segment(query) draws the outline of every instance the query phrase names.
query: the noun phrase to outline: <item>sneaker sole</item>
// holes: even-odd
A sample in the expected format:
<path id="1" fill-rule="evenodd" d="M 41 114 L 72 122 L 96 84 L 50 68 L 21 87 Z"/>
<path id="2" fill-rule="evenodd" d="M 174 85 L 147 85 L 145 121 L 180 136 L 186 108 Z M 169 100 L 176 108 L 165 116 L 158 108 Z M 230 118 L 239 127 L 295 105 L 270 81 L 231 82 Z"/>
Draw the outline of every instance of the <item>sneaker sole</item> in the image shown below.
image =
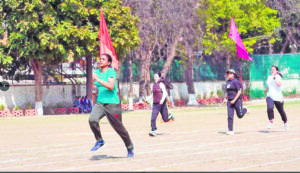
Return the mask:
<path id="1" fill-rule="evenodd" d="M 151 133 L 149 133 L 149 136 L 153 137 L 158 136 Z"/>
<path id="2" fill-rule="evenodd" d="M 104 148 L 105 146 L 105 144 L 103 144 L 103 145 L 98 148 L 99 149 L 94 150 L 90 150 L 90 152 L 94 152 L 100 149 L 100 148 Z"/>

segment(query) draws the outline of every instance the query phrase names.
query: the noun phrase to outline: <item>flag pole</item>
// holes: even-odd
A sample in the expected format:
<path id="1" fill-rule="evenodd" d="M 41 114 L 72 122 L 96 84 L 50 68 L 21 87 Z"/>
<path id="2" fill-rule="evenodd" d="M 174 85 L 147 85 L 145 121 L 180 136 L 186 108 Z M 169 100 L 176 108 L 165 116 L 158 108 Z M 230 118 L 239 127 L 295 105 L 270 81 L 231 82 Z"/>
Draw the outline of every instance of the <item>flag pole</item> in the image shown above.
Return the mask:
<path id="1" fill-rule="evenodd" d="M 240 58 L 238 58 L 239 64 L 240 74 L 239 78 L 241 79 L 239 79 L 242 85 L 243 94 L 242 99 L 244 99 L 245 95 L 244 86 L 243 88 L 243 83 L 242 72 L 241 65 Z"/>
<path id="2" fill-rule="evenodd" d="M 100 7 L 100 16 L 99 27 L 99 31 L 98 36 L 100 44 L 99 47 L 99 52 L 100 56 L 104 53 L 111 55 L 112 59 L 112 63 L 111 65 L 117 73 L 116 80 L 118 84 L 117 85 L 118 94 L 120 102 L 120 106 L 121 106 L 121 102 L 120 87 L 120 81 L 118 78 L 118 77 L 120 73 L 120 68 L 118 59 L 112 43 L 109 33 L 104 17 L 102 9 L 102 7 Z"/>

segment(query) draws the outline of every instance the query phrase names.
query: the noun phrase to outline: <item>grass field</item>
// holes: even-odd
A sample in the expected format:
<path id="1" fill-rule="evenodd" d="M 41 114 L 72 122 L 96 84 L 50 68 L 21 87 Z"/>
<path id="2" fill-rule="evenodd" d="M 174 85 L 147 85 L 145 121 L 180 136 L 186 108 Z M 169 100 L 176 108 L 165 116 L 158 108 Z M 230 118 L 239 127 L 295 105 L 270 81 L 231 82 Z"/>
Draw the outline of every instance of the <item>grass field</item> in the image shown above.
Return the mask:
<path id="1" fill-rule="evenodd" d="M 232 136 L 224 135 L 227 128 L 227 111 L 225 107 L 199 108 L 195 107 L 175 108 L 170 110 L 176 115 L 176 120 L 171 123 L 157 123 L 160 135 L 156 137 L 149 137 L 151 111 L 140 111 L 123 113 L 123 121 L 135 145 L 135 158 L 127 159 L 127 151 L 121 139 L 113 130 L 105 117 L 102 121 L 101 126 L 102 134 L 106 143 L 104 147 L 95 152 L 88 151 L 96 142 L 88 124 L 88 115 L 45 116 L 39 117 L 5 118 L 0 120 L 0 171 L 300 171 L 300 101 L 294 101 L 284 104 L 290 128 L 287 132 L 283 127 L 283 122 L 275 108 L 275 124 L 271 130 L 267 130 L 266 126 L 268 122 L 265 103 L 255 104 L 247 103 L 252 112 L 239 120 L 235 114 L 234 121 L 234 130 L 236 134 Z"/>

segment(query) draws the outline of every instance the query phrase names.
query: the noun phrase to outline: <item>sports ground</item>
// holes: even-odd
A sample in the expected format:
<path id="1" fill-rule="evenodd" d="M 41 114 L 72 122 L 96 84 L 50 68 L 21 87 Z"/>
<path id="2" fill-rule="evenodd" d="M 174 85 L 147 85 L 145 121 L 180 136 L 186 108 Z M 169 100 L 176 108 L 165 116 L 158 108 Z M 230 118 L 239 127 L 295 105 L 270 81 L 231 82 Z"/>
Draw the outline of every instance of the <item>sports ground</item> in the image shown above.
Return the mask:
<path id="1" fill-rule="evenodd" d="M 275 108 L 275 119 L 273 128 L 269 130 L 265 129 L 268 122 L 265 103 L 262 101 L 257 103 L 251 102 L 246 103 L 251 112 L 242 119 L 238 119 L 235 114 L 234 125 L 235 135 L 229 136 L 224 134 L 227 129 L 227 111 L 225 106 L 210 107 L 206 108 L 193 107 L 175 108 L 171 109 L 177 118 L 171 123 L 162 123 L 158 120 L 157 124 L 160 135 L 153 137 L 149 137 L 151 110 L 129 112 L 123 113 L 123 122 L 129 133 L 135 146 L 135 157 L 131 159 L 126 158 L 127 152 L 122 140 L 113 130 L 105 117 L 101 122 L 101 131 L 106 143 L 104 147 L 95 152 L 88 151 L 96 142 L 88 124 L 88 115 L 73 115 L 13 118 L 0 118 L 0 171 L 300 171 L 300 101 L 293 101 L 285 103 L 285 108 L 288 118 L 289 130 L 285 132 L 280 116 Z"/>

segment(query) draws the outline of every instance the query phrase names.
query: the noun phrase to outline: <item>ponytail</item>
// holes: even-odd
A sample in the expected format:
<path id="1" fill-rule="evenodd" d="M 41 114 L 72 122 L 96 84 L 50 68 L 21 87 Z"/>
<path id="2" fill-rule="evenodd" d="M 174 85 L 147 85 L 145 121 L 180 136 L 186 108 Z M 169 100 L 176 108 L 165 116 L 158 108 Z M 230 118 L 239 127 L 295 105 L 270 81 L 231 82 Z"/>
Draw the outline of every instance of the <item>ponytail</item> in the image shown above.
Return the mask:
<path id="1" fill-rule="evenodd" d="M 272 64 L 271 68 L 274 67 L 277 71 L 279 73 L 277 73 L 282 79 L 283 75 L 279 72 L 279 68 L 277 66 L 273 65 Z"/>

